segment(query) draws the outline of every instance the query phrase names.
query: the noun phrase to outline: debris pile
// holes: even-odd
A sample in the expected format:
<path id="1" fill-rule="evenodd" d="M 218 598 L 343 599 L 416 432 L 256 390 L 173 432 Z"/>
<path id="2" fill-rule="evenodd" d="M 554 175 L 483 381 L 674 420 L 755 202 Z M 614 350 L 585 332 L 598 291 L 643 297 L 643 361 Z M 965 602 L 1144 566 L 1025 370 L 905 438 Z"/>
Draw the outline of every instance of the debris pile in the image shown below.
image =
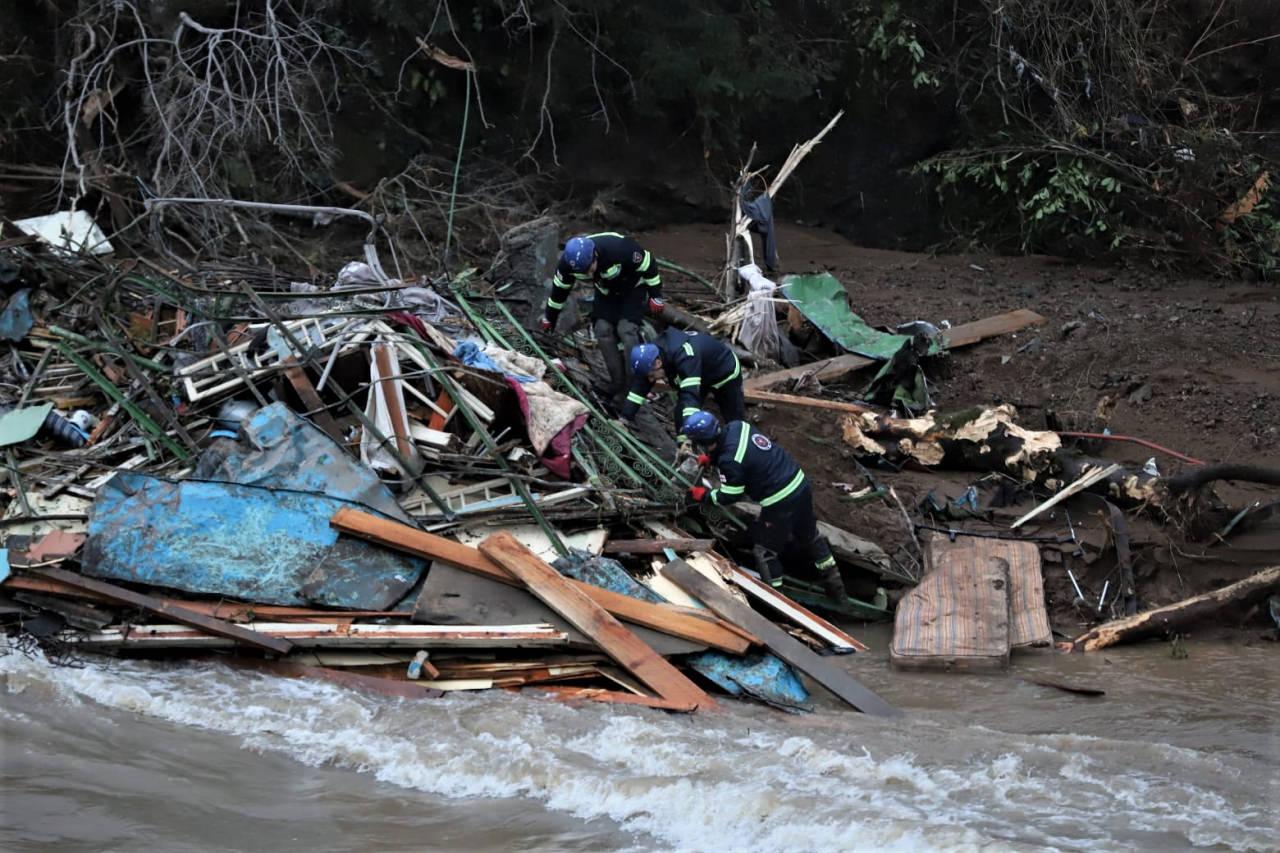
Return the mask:
<path id="1" fill-rule="evenodd" d="M 745 523 L 728 510 L 710 506 L 686 516 L 698 537 L 672 526 L 692 482 L 666 457 L 607 415 L 593 386 L 589 339 L 531 335 L 488 283 L 467 273 L 443 282 L 389 280 L 374 257 L 345 265 L 330 281 L 286 282 L 260 270 L 212 265 L 187 269 L 102 255 L 6 229 L 2 244 L 10 307 L 28 313 L 2 364 L 8 408 L 0 421 L 11 498 L 4 513 L 3 616 L 12 629 L 38 638 L 65 659 L 86 653 L 217 657 L 290 675 L 327 678 L 396 695 L 435 696 L 454 690 L 534 688 L 560 698 L 626 702 L 682 711 L 715 707 L 710 691 L 796 710 L 811 706 L 801 672 L 864 712 L 892 714 L 896 711 L 818 654 L 859 652 L 867 647 L 713 550 Z"/>
<path id="2" fill-rule="evenodd" d="M 855 315 L 841 284 L 829 275 L 784 276 L 776 285 L 732 249 L 729 266 L 748 298 L 722 300 L 720 316 L 696 317 L 652 297 L 655 321 L 722 331 L 741 345 L 727 359 L 748 403 L 837 413 L 846 447 L 840 485 L 852 501 L 881 501 L 905 522 L 911 546 L 890 551 L 827 520 L 817 525 L 831 552 L 820 562 L 863 598 L 844 597 L 804 568 L 775 578 L 737 565 L 752 549 L 742 534 L 771 501 L 720 506 L 701 497 L 722 490 L 658 422 L 677 422 L 664 392 L 623 423 L 591 327 L 569 320 L 561 333 L 536 319 L 548 291 L 547 222 L 539 220 L 536 240 L 512 238 L 486 277 L 469 270 L 436 280 L 388 276 L 377 254 L 373 221 L 362 259 L 298 282 L 267 266 L 215 261 L 172 263 L 115 255 L 91 219 L 78 212 L 0 227 L 1 332 L 8 350 L 0 362 L 0 433 L 10 497 L 0 520 L 0 613 L 12 634 L 37 638 L 54 660 L 90 653 L 218 658 L 291 676 L 325 678 L 398 696 L 429 697 L 456 690 L 525 689 L 561 699 L 621 702 L 685 712 L 716 707 L 715 695 L 747 698 L 792 711 L 812 707 L 803 675 L 858 710 L 887 716 L 898 712 L 824 656 L 864 651 L 866 646 L 808 608 L 859 621 L 896 621 L 890 659 L 899 666 L 1007 667 L 1011 649 L 1052 644 L 1043 561 L 1061 565 L 1093 624 L 1111 613 L 1129 621 L 1096 629 L 1073 644 L 1085 650 L 1171 625 L 1158 611 L 1140 616 L 1125 510 L 1214 526 L 1224 536 L 1269 508 L 1226 508 L 1205 486 L 1240 471 L 1211 465 L 1166 478 L 1153 464 L 1129 469 L 1082 451 L 1065 431 L 1024 428 L 1010 405 L 940 413 L 926 370 L 952 350 L 1043 323 L 1027 309 L 957 326 L 916 321 L 886 332 Z M 1105 513 L 1111 539 L 1088 547 L 1117 555 L 1094 607 L 1070 563 L 1086 554 L 1067 513 L 1068 535 L 1042 532 L 1071 501 L 1088 497 Z M 874 472 L 945 469 L 981 473 L 959 497 L 935 494 L 911 509 Z M 1275 570 L 1169 612 L 1179 619 L 1275 591 Z M 871 375 L 862 392 L 824 392 L 860 369 Z M 769 439 L 743 428 L 738 462 L 749 440 L 769 451 Z M 748 219 L 771 210 L 757 198 L 741 207 Z M 731 245 L 762 229 L 737 223 Z M 246 205 L 265 214 L 297 206 Z M 180 201 L 157 199 L 153 212 Z"/>

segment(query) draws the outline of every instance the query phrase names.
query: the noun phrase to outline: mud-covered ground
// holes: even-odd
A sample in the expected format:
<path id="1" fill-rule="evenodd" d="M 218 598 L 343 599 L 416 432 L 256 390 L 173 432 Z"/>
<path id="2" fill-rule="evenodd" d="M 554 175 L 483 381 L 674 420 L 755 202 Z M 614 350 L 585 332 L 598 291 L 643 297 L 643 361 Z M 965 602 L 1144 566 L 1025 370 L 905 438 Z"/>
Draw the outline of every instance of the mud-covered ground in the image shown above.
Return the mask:
<path id="1" fill-rule="evenodd" d="M 959 324 L 1018 308 L 1029 308 L 1046 317 L 1046 325 L 961 350 L 928 371 L 935 402 L 943 410 L 1007 402 L 1017 405 L 1023 426 L 1045 428 L 1049 412 L 1078 430 L 1096 426 L 1099 407 L 1108 411 L 1111 432 L 1141 437 L 1207 462 L 1231 461 L 1280 466 L 1280 290 L 1266 284 L 1178 278 L 1153 270 L 1082 265 L 1048 257 L 931 256 L 861 248 L 830 232 L 784 225 L 780 230 L 781 273 L 829 270 L 845 284 L 855 309 L 872 325 L 887 326 L 914 319 Z M 798 458 L 813 480 L 820 516 L 907 558 L 912 550 L 901 511 L 882 502 L 854 502 L 834 483 L 867 484 L 841 442 L 839 413 L 769 404 L 753 406 L 751 416 Z M 1178 531 L 1131 512 L 1139 605 L 1158 605 L 1235 580 L 1275 561 L 1280 542 L 1275 522 L 1218 543 L 1186 542 Z M 1078 536 L 1087 544 L 1081 557 L 1072 543 L 1046 552 L 1046 585 L 1056 627 L 1068 635 L 1099 617 L 1095 605 L 1105 582 L 1115 583 L 1114 558 L 1096 501 L 1082 500 L 1067 504 Z M 724 227 L 707 225 L 664 229 L 636 235 L 656 253 L 712 277 L 724 258 Z M 910 509 L 931 489 L 954 498 L 980 476 L 969 472 L 874 472 Z M 1163 474 L 1178 469 L 1183 463 L 1137 446 L 1110 441 L 1095 454 L 1140 466 L 1152 455 Z M 1223 483 L 1216 491 L 1234 506 L 1277 499 L 1276 489 Z M 693 303 L 707 295 L 705 288 L 671 274 L 671 292 Z M 822 394 L 853 397 L 869 377 L 859 373 Z M 1065 513 L 1056 513 L 1030 533 L 1068 533 Z M 1030 501 L 996 511 L 995 520 L 1006 523 L 1034 504 Z M 1080 603 L 1064 569 L 1075 573 L 1090 606 Z M 873 578 L 851 579 L 864 594 L 874 590 Z"/>

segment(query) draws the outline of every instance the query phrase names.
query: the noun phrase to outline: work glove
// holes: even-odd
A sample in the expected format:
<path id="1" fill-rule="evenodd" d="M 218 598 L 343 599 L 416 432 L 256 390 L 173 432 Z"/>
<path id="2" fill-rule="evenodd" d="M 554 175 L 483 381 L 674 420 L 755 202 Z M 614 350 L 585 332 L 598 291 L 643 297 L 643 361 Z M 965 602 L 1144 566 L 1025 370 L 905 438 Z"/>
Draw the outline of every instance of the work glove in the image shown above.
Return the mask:
<path id="1" fill-rule="evenodd" d="M 705 453 L 697 454 L 696 461 L 699 466 L 704 467 L 711 463 L 711 459 L 709 455 Z"/>
<path id="2" fill-rule="evenodd" d="M 648 307 L 651 314 L 661 314 L 665 306 L 665 300 L 660 297 L 651 297 L 648 301 Z"/>
<path id="3" fill-rule="evenodd" d="M 695 454 L 692 443 L 686 438 L 678 437 L 677 459 L 682 459 L 688 457 L 693 457 Z"/>
<path id="4" fill-rule="evenodd" d="M 689 490 L 689 494 L 691 498 L 695 503 L 699 504 L 703 503 L 707 499 L 708 489 L 702 486 L 692 486 Z"/>
<path id="5" fill-rule="evenodd" d="M 544 315 L 539 322 L 540 331 L 546 332 L 550 331 L 554 327 L 554 323 L 549 318 Z"/>

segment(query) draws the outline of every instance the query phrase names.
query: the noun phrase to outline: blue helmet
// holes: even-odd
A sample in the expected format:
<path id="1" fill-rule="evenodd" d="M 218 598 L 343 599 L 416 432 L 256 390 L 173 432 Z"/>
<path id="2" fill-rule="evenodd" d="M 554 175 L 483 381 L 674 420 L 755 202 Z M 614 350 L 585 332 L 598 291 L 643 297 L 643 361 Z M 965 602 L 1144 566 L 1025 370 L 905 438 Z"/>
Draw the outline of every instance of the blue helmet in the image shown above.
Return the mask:
<path id="1" fill-rule="evenodd" d="M 582 273 L 588 270 L 595 257 L 595 243 L 590 237 L 580 236 L 570 239 L 565 245 L 563 257 L 572 271 Z"/>
<path id="2" fill-rule="evenodd" d="M 720 430 L 720 424 L 714 415 L 702 410 L 698 410 L 686 417 L 683 422 L 681 433 L 693 441 L 702 444 L 710 444 L 718 437 Z"/>
<path id="3" fill-rule="evenodd" d="M 657 346 L 651 343 L 642 343 L 632 348 L 630 352 L 630 362 L 633 372 L 637 375 L 647 375 L 653 368 L 655 361 L 661 356 Z"/>

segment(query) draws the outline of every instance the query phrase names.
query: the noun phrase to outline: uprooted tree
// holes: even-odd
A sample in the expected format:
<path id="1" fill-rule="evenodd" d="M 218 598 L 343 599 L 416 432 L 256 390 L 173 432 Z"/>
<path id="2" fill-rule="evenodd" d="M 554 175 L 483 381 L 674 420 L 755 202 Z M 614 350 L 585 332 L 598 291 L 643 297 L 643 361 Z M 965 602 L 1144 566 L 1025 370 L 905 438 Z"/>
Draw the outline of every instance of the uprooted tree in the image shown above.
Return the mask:
<path id="1" fill-rule="evenodd" d="M 1095 486 L 1105 498 L 1122 506 L 1150 508 L 1186 528 L 1193 537 L 1220 529 L 1237 511 L 1225 506 L 1209 487 L 1215 481 L 1231 479 L 1273 484 L 1280 482 L 1280 471 L 1252 465 L 1221 465 L 1192 467 L 1172 477 L 1112 464 L 1064 445 L 1059 433 L 1026 429 L 1018 424 L 1013 406 L 1004 405 L 993 408 L 980 408 L 945 414 L 932 412 L 917 418 L 898 418 L 873 412 L 846 415 L 842 421 L 843 441 L 858 454 L 894 463 L 928 467 L 945 466 L 967 470 L 1001 473 L 1016 482 L 1053 493 L 1094 472 L 1106 473 Z"/>

